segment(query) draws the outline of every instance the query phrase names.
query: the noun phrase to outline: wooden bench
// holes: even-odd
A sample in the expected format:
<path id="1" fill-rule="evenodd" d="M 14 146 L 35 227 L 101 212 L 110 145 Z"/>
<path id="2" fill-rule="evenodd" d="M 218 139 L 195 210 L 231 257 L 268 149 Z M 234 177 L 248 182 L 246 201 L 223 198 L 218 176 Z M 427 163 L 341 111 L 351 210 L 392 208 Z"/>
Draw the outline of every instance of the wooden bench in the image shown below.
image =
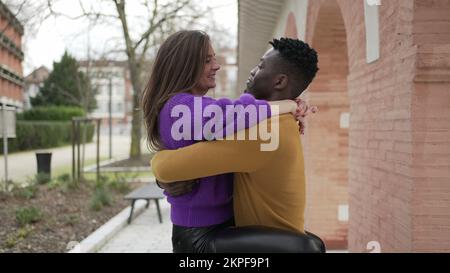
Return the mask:
<path id="1" fill-rule="evenodd" d="M 133 191 L 123 198 L 127 200 L 131 200 L 131 209 L 130 214 L 128 220 L 128 224 L 131 223 L 135 202 L 138 200 L 147 200 L 146 208 L 148 208 L 150 200 L 154 200 L 156 204 L 159 221 L 162 224 L 162 218 L 159 203 L 159 199 L 165 198 L 164 194 L 162 189 L 158 187 L 156 183 L 149 182 L 148 184 Z"/>

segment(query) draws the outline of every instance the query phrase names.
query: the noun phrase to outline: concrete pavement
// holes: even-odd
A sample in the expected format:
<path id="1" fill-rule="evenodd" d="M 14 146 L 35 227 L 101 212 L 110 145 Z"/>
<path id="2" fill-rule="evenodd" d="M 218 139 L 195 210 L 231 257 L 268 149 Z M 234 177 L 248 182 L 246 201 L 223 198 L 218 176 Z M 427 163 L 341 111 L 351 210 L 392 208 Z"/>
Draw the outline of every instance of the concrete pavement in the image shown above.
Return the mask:
<path id="1" fill-rule="evenodd" d="M 37 162 L 35 153 L 38 151 L 52 152 L 52 160 L 51 162 L 52 170 L 62 167 L 71 166 L 72 162 L 72 146 L 65 146 L 63 147 L 46 149 L 44 150 L 35 150 L 10 154 L 8 156 L 8 178 L 17 183 L 25 183 L 29 178 L 34 177 L 37 172 Z M 119 135 L 114 135 L 112 141 L 112 153 L 113 157 L 123 157 L 128 155 L 131 139 L 129 136 Z M 101 135 L 100 144 L 100 157 L 104 158 L 109 156 L 109 143 L 107 135 Z M 86 144 L 85 156 L 85 160 L 92 160 L 96 158 L 96 142 L 94 138 L 93 143 Z M 0 156 L 0 181 L 4 180 L 4 155 Z M 146 151 L 145 143 L 142 141 L 142 151 Z"/>
<path id="2" fill-rule="evenodd" d="M 98 252 L 101 253 L 172 253 L 171 235 L 172 227 L 170 219 L 170 204 L 164 199 L 159 201 L 162 215 L 163 223 L 159 223 L 155 203 L 151 201 L 148 209 L 147 209 L 133 220 L 130 224 L 126 226 L 104 245 Z"/>

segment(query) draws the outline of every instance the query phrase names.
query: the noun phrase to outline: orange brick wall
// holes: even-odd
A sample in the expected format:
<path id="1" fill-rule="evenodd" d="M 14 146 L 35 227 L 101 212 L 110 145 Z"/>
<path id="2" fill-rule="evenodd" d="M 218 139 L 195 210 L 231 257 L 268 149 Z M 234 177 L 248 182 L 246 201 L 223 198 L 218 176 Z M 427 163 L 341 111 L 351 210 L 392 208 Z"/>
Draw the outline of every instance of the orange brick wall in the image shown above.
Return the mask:
<path id="1" fill-rule="evenodd" d="M 23 78 L 22 61 L 15 55 L 7 49 L 0 45 L 0 64 L 5 65 L 12 71 Z M 23 101 L 23 87 L 2 78 L 0 78 L 0 96 L 4 96 L 11 99 L 21 102 Z M 12 26 L 7 24 L 6 19 L 0 15 L 0 29 L 4 30 L 3 33 L 15 43 L 17 47 L 22 48 L 21 41 L 21 35 Z"/>
<path id="2" fill-rule="evenodd" d="M 364 10 L 363 1 L 343 0 L 309 1 L 306 40 L 319 50 L 321 71 L 308 93 L 310 104 L 317 104 L 322 111 L 311 120 L 304 140 L 308 185 L 307 228 L 324 238 L 330 248 L 343 247 L 348 232 L 348 247 L 351 252 L 364 252 L 369 241 L 379 241 L 382 252 L 419 251 L 450 251 L 450 21 L 450 2 L 446 0 L 412 0 L 382 1 L 380 8 L 380 59 L 370 64 L 366 63 Z M 337 206 L 347 200 L 350 208 L 350 217 L 348 225 L 337 221 Z M 351 113 L 350 129 L 346 132 L 339 128 L 339 115 L 349 108 Z"/>
<path id="3" fill-rule="evenodd" d="M 7 22 L 6 18 L 5 18 L 0 15 L 0 24 L 1 30 L 5 30 L 4 31 L 3 33 L 12 40 L 13 40 L 14 43 L 19 44 L 21 43 L 21 39 L 22 35 L 13 27 Z"/>
<path id="4" fill-rule="evenodd" d="M 4 96 L 11 99 L 19 101 L 22 101 L 23 97 L 22 96 L 22 88 L 17 85 L 13 83 L 2 78 L 0 78 L 0 96 Z"/>
<path id="5" fill-rule="evenodd" d="M 411 94 L 413 86 L 412 80 L 414 75 L 415 56 L 410 37 L 411 13 L 410 1 L 383 1 L 380 7 L 380 60 L 368 65 L 365 59 L 365 34 L 363 5 L 358 6 L 359 19 L 352 22 L 348 29 L 357 29 L 359 33 L 352 31 L 349 49 L 360 50 L 359 59 L 355 60 L 349 76 L 349 93 L 352 112 L 349 149 L 349 159 L 350 165 L 349 178 L 350 211 L 349 234 L 349 250 L 356 252 L 366 251 L 367 243 L 371 241 L 378 241 L 383 252 L 410 251 L 412 242 L 411 217 L 412 180 L 406 166 L 411 165 L 411 157 L 406 153 L 400 153 L 394 149 L 400 145 L 411 142 L 411 134 L 401 126 L 411 123 Z M 342 1 L 343 5 L 352 5 L 346 1 Z"/>
<path id="6" fill-rule="evenodd" d="M 450 2 L 445 0 L 416 0 L 414 7 L 414 17 L 412 29 L 413 41 L 417 45 L 416 68 L 416 74 L 414 80 L 414 88 L 411 100 L 412 119 L 411 128 L 406 128 L 412 130 L 412 147 L 407 148 L 412 151 L 411 175 L 413 184 L 411 205 L 412 217 L 412 251 L 424 252 L 450 252 Z"/>
<path id="7" fill-rule="evenodd" d="M 328 249 L 347 249 L 347 222 L 339 222 L 338 217 L 338 205 L 348 205 L 348 129 L 340 127 L 340 119 L 341 113 L 349 112 L 349 105 L 347 89 L 348 63 L 345 27 L 337 2 L 331 1 L 323 4 L 316 18 L 316 25 L 314 38 L 308 42 L 318 51 L 320 72 L 306 94 L 310 104 L 318 106 L 321 114 L 316 114 L 308 125 L 307 134 L 303 143 L 305 150 L 307 177 L 308 184 L 307 193 L 306 228 L 319 235 L 325 242 Z M 315 8 L 314 4 L 310 6 L 310 11 Z"/>

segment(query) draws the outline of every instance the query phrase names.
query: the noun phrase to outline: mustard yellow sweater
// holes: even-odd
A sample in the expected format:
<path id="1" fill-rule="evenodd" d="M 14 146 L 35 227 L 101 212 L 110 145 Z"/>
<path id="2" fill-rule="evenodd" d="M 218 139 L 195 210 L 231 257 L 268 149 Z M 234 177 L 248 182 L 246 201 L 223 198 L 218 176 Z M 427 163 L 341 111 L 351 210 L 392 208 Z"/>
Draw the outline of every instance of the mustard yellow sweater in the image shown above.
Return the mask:
<path id="1" fill-rule="evenodd" d="M 261 144 L 271 142 L 261 140 L 262 136 L 258 135 L 258 140 L 224 140 L 199 143 L 176 150 L 169 150 L 158 152 L 153 158 L 151 163 L 153 172 L 157 179 L 163 182 L 175 182 L 226 173 L 234 173 L 234 205 L 235 221 L 237 226 L 260 225 L 275 227 L 304 233 L 305 186 L 305 180 L 303 152 L 296 121 L 292 115 L 288 114 L 272 118 L 269 122 L 268 129 L 279 127 L 279 144 L 277 149 L 273 151 L 261 151 Z"/>

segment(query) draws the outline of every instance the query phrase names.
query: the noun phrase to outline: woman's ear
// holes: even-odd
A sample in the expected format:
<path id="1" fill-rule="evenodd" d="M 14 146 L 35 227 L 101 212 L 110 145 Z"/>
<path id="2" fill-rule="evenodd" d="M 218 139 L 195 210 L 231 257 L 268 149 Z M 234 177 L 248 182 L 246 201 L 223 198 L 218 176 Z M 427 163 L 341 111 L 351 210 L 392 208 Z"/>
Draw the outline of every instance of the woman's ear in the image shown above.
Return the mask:
<path id="1" fill-rule="evenodd" d="M 279 74 L 275 77 L 274 81 L 275 80 L 274 88 L 278 90 L 284 90 L 288 85 L 289 80 L 287 75 L 285 74 Z"/>

